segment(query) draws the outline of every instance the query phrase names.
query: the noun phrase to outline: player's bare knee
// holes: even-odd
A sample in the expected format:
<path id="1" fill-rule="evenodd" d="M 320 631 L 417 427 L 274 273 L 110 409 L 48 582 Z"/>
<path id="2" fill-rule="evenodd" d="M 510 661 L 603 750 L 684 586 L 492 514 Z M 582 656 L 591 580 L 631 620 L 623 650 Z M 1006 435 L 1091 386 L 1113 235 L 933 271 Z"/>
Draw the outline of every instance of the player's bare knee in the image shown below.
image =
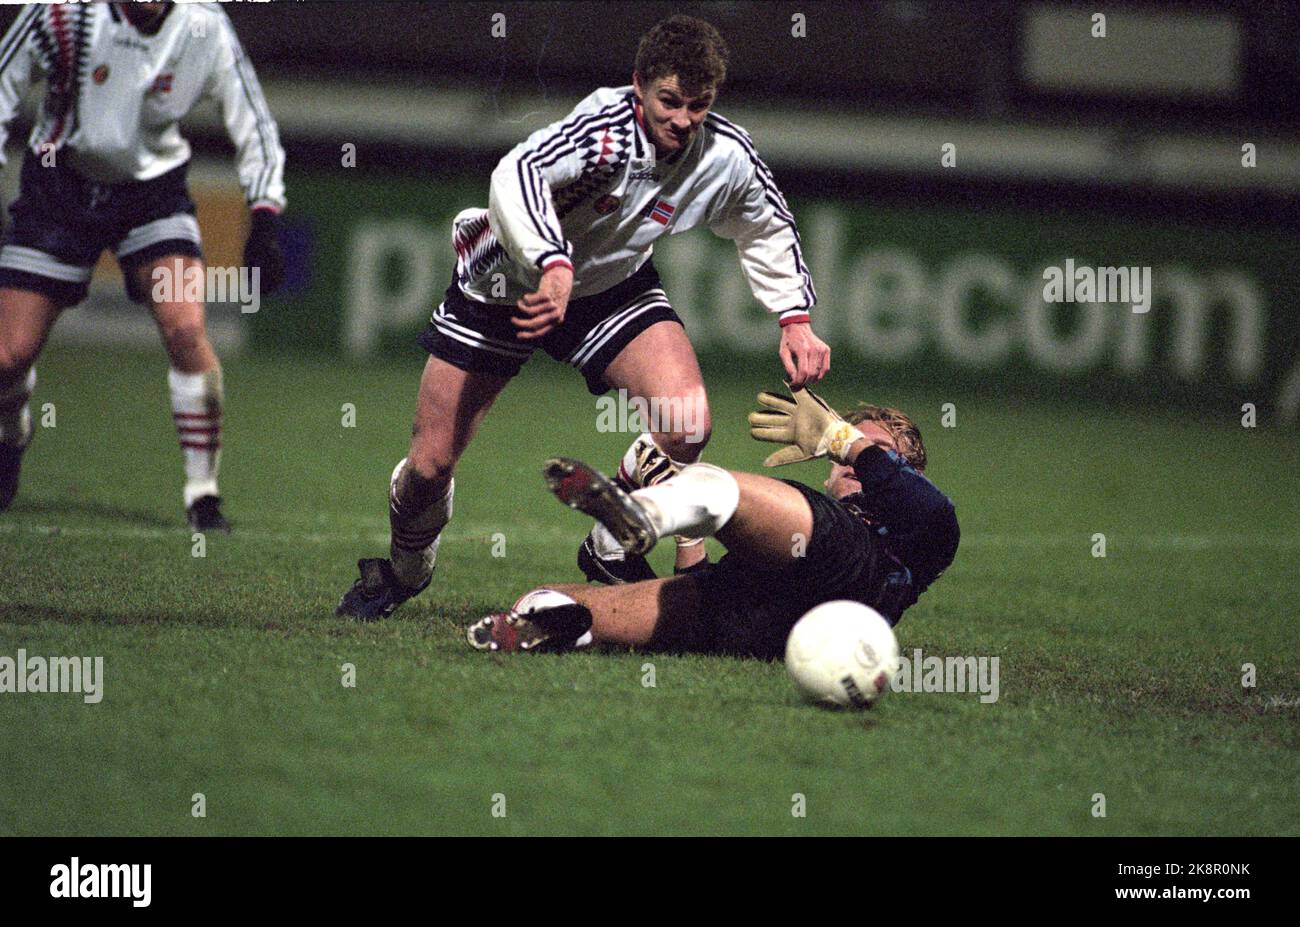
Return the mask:
<path id="1" fill-rule="evenodd" d="M 692 463 L 700 457 L 711 435 L 711 429 L 705 428 L 698 431 L 688 432 L 676 432 L 665 435 L 656 435 L 656 442 L 659 446 L 671 459 L 680 463 Z"/>
<path id="2" fill-rule="evenodd" d="M 6 324 L 0 331 L 0 387 L 12 386 L 22 381 L 35 360 L 43 338 L 38 329 L 29 329 L 28 325 L 8 324 L 10 316 L 6 313 Z"/>
<path id="3" fill-rule="evenodd" d="M 699 458 L 711 436 L 711 420 L 706 406 L 698 417 L 684 418 L 673 430 L 655 433 L 655 442 L 673 461 L 692 463 Z"/>
<path id="4" fill-rule="evenodd" d="M 639 409 L 648 419 L 647 424 L 657 446 L 673 460 L 679 463 L 691 463 L 698 459 L 711 436 L 712 426 L 711 415 L 705 390 L 701 387 L 670 390 L 671 395 L 641 400 L 645 404 Z"/>
<path id="5" fill-rule="evenodd" d="M 686 396 L 684 402 L 681 426 L 678 430 L 682 444 L 695 452 L 695 456 L 683 459 L 695 459 L 709 441 L 712 431 L 711 413 L 705 391 L 701 388 Z"/>

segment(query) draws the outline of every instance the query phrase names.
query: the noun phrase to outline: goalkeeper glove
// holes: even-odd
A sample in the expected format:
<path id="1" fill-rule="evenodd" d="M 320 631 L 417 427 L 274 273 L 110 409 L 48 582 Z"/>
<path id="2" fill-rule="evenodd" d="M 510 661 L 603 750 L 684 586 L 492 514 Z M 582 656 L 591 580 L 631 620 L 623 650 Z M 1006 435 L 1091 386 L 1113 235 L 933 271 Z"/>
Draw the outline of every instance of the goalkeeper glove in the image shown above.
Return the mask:
<path id="1" fill-rule="evenodd" d="M 823 400 L 804 387 L 793 391 L 793 398 L 765 391 L 758 394 L 757 402 L 771 411 L 755 410 L 748 415 L 752 436 L 757 440 L 791 445 L 772 453 L 763 463 L 769 468 L 828 456 L 838 463 L 847 463 L 846 456 L 854 443 L 865 437 L 860 431 L 846 421 Z"/>

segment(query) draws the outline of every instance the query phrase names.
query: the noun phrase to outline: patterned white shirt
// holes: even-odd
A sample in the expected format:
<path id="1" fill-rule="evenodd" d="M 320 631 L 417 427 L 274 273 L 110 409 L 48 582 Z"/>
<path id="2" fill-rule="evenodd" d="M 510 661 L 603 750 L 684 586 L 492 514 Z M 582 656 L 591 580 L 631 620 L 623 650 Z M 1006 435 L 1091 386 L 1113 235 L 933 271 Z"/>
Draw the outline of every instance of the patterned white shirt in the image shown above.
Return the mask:
<path id="1" fill-rule="evenodd" d="M 660 161 L 648 137 L 631 87 L 597 89 L 564 119 L 535 132 L 502 159 L 491 177 L 489 208 L 463 211 L 454 226 L 458 284 L 468 297 L 484 302 L 511 303 L 535 289 L 544 268 L 567 261 L 574 269 L 573 299 L 596 294 L 625 281 L 650 258 L 655 240 L 706 224 L 717 235 L 736 242 L 742 268 L 756 299 L 784 322 L 806 320 L 816 297 L 793 218 L 766 165 L 760 160 L 746 131 L 715 114 L 708 115 L 685 151 Z"/>
<path id="2" fill-rule="evenodd" d="M 213 3 L 171 5 L 157 33 L 147 36 L 129 22 L 116 3 L 60 3 L 25 7 L 0 44 L 0 165 L 9 122 L 29 84 L 43 77 L 49 85 L 28 144 L 37 156 L 52 150 L 68 153 L 68 163 L 87 178 L 105 183 L 152 179 L 188 161 L 191 150 L 177 124 L 203 97 L 215 98 L 238 154 L 238 174 L 249 205 L 281 209 L 285 203 L 283 178 L 284 156 L 277 129 L 254 73 L 225 12 Z"/>

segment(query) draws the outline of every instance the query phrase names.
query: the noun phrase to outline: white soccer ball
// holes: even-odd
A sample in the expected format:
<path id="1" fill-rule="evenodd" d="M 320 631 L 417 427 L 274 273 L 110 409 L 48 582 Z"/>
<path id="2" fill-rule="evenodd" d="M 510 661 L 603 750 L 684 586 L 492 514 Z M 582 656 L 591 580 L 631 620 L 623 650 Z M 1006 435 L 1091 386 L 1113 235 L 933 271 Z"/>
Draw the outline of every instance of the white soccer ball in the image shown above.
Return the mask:
<path id="1" fill-rule="evenodd" d="M 808 701 L 844 707 L 867 708 L 885 695 L 900 665 L 899 647 L 892 629 L 886 619 L 873 609 L 858 602 L 840 600 L 821 604 L 808 611 L 794 626 L 787 641 L 785 662 L 796 687 Z"/>

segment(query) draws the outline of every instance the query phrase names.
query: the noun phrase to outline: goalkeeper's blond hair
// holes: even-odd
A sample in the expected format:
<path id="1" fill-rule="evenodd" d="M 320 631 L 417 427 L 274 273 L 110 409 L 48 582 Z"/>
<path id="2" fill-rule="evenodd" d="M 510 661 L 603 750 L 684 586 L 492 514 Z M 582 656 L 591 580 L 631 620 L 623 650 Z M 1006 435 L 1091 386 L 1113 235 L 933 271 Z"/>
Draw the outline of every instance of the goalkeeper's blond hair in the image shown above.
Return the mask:
<path id="1" fill-rule="evenodd" d="M 919 428 L 912 419 L 900 410 L 894 408 L 862 403 L 843 417 L 851 424 L 855 425 L 865 421 L 875 422 L 885 429 L 893 438 L 899 454 L 903 457 L 919 472 L 923 472 L 926 466 L 927 455 Z"/>

